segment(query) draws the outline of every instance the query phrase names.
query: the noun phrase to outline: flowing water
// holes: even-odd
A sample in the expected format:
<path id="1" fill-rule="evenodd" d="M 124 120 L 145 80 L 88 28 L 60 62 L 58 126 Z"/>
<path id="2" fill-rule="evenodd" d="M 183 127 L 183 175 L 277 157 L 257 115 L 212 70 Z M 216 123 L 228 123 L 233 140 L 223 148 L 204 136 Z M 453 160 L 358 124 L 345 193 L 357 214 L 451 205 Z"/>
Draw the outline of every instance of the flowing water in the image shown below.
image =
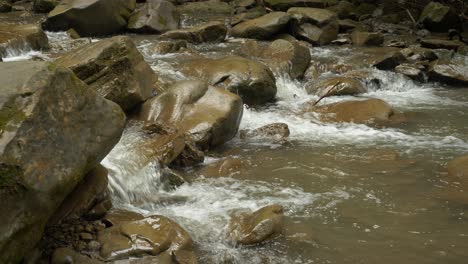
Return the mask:
<path id="1" fill-rule="evenodd" d="M 468 258 L 468 208 L 450 199 L 461 191 L 444 180 L 444 165 L 452 158 L 468 153 L 468 89 L 454 89 L 433 83 L 421 84 L 412 81 L 401 75 L 367 68 L 362 57 L 367 51 L 344 48 L 311 48 L 313 61 L 330 60 L 339 63 L 351 63 L 355 67 L 368 70 L 373 78 L 380 80 L 381 86 L 375 87 L 369 84 L 369 92 L 359 98 L 382 98 L 398 111 L 408 113 L 409 122 L 395 127 L 372 127 L 364 125 L 322 123 L 312 115 L 301 114 L 309 101 L 318 99 L 305 92 L 306 83 L 292 80 L 277 73 L 278 99 L 276 103 L 257 109 L 245 108 L 240 129 L 250 129 L 274 122 L 288 123 L 291 133 L 288 145 L 259 139 L 241 140 L 237 138 L 208 154 L 205 166 L 228 157 L 241 158 L 243 166 L 235 173 L 213 177 L 206 176 L 197 168 L 186 169 L 191 180 L 175 190 L 168 191 L 160 185 L 161 169 L 156 162 L 147 163 L 134 148 L 145 139 L 138 129 L 139 124 L 131 122 L 125 131 L 121 141 L 102 163 L 110 170 L 110 188 L 116 206 L 148 214 L 161 214 L 173 219 L 186 229 L 195 241 L 201 263 L 456 263 L 465 263 Z M 265 244 L 254 247 L 237 247 L 226 242 L 225 231 L 230 211 L 238 209 L 255 209 L 274 203 L 283 205 L 285 209 L 285 229 L 283 235 Z M 198 56 L 219 57 L 239 52 L 243 45 L 241 41 L 231 40 L 227 43 L 194 47 L 195 52 L 160 55 L 150 52 L 154 41 L 145 36 L 133 36 L 142 54 L 157 74 L 168 80 L 181 80 L 185 78 L 177 69 L 178 64 L 185 59 Z M 49 33 L 49 37 L 55 44 L 68 41 L 63 34 Z M 322 104 L 353 98 L 345 96 L 323 99 Z M 457 57 L 464 65 L 468 68 L 468 57 Z M 10 57 L 24 58 L 29 52 Z M 333 75 L 327 71 L 322 75 Z"/>

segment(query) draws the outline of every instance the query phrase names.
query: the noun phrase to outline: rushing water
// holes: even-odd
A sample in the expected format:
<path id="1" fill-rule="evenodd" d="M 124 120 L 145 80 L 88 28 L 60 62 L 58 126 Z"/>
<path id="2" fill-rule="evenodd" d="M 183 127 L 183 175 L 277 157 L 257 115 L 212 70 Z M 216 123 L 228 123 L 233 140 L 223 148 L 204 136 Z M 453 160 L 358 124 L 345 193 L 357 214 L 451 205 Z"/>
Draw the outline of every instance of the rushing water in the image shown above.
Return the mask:
<path id="1" fill-rule="evenodd" d="M 240 129 L 254 128 L 274 122 L 287 122 L 291 131 L 289 144 L 281 144 L 260 139 L 234 139 L 224 146 L 211 152 L 204 163 L 208 165 L 228 157 L 241 158 L 243 166 L 234 174 L 221 177 L 209 177 L 196 168 L 190 168 L 185 172 L 191 180 L 175 190 L 167 190 L 161 186 L 161 169 L 158 164 L 138 155 L 137 146 L 146 139 L 138 130 L 138 124 L 130 124 L 119 143 L 103 162 L 110 172 L 110 187 L 114 200 L 114 205 L 148 214 L 162 214 L 180 223 L 190 234 L 196 243 L 201 263 L 461 263 L 465 263 L 468 256 L 468 208 L 449 199 L 455 190 L 444 181 L 444 167 L 446 162 L 454 157 L 468 153 L 468 89 L 453 89 L 433 83 L 425 84 L 416 83 L 398 74 L 367 68 L 381 84 L 378 89 L 369 85 L 369 92 L 359 97 L 381 98 L 391 104 L 397 111 L 409 113 L 409 123 L 395 127 L 377 128 L 364 125 L 322 123 L 313 116 L 301 114 L 307 103 L 318 98 L 305 93 L 305 82 L 294 81 L 277 73 L 278 101 L 274 104 L 258 109 L 245 108 Z M 285 206 L 285 232 L 280 238 L 256 247 L 234 247 L 225 240 L 225 230 L 231 210 L 245 208 L 253 210 L 274 203 Z M 238 52 L 243 43 L 236 41 L 215 45 L 193 47 L 197 52 L 160 55 L 151 53 L 152 39 L 135 35 L 135 41 L 145 58 L 157 74 L 168 80 L 181 80 L 185 78 L 177 69 L 178 63 L 192 54 L 216 57 Z M 311 48 L 312 60 L 331 59 L 341 63 L 353 62 L 355 67 L 366 68 L 365 64 L 356 63 L 355 55 L 366 51 L 338 48 Z M 69 41 L 57 33 L 48 33 L 53 44 Z M 325 98 L 322 103 L 349 100 L 352 96 Z M 468 68 L 467 57 L 458 57 L 463 61 Z"/>

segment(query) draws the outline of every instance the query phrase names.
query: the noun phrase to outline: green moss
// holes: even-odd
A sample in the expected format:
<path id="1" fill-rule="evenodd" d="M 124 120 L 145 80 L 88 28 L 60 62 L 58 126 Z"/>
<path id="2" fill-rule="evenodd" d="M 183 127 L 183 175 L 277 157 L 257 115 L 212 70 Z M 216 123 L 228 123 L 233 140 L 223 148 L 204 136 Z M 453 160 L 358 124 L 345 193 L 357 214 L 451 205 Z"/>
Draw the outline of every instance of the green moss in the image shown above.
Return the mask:
<path id="1" fill-rule="evenodd" d="M 166 20 L 163 16 L 159 15 L 158 17 L 158 21 L 161 25 L 165 26 L 167 25 L 167 21 Z"/>
<path id="2" fill-rule="evenodd" d="M 23 177 L 23 173 L 22 169 L 18 166 L 10 165 L 4 164 L 6 163 L 1 163 L 0 166 L 0 190 L 6 190 L 10 192 L 13 192 L 18 191 L 21 186 L 23 186 L 22 181 Z"/>
<path id="3" fill-rule="evenodd" d="M 15 128 L 15 126 L 25 119 L 26 117 L 25 113 L 20 109 L 18 107 L 16 103 L 16 98 L 18 97 L 11 97 L 3 106 L 0 110 L 0 130 L 3 131 L 9 131 Z"/>

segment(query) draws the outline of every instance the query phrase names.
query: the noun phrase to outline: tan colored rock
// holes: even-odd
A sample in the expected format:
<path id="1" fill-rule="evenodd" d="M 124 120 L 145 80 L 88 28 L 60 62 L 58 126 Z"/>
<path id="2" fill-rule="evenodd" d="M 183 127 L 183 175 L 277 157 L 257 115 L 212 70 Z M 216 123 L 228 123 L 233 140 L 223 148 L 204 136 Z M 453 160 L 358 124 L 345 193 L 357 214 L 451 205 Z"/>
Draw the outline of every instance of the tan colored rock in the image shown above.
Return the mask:
<path id="1" fill-rule="evenodd" d="M 38 25 L 28 24 L 14 24 L 16 25 L 8 24 L 4 24 L 0 23 L 0 58 L 8 55 L 6 50 L 11 49 L 18 50 L 26 48 L 30 48 L 34 50 L 43 50 L 48 48 L 48 39 L 46 35 L 42 29 Z"/>
<path id="2" fill-rule="evenodd" d="M 88 264 L 101 264 L 105 262 L 103 262 L 96 260 L 94 260 L 78 253 L 71 249 L 67 248 L 59 248 L 54 251 L 51 261 L 51 264 L 67 264 L 71 263 Z"/>
<path id="3" fill-rule="evenodd" d="M 224 40 L 227 33 L 227 29 L 223 22 L 209 22 L 189 28 L 169 31 L 161 35 L 160 34 L 160 39 L 165 39 L 184 40 L 193 43 L 197 44 L 207 42 L 220 42 Z"/>
<path id="4" fill-rule="evenodd" d="M 339 31 L 339 27 L 337 15 L 333 12 L 325 9 L 294 7 L 288 10 L 288 14 L 292 17 L 292 31 L 294 32 L 295 36 L 316 45 L 325 45 L 336 39 L 337 35 Z"/>
<path id="5" fill-rule="evenodd" d="M 280 32 L 285 29 L 290 19 L 289 15 L 283 12 L 272 12 L 257 18 L 240 23 L 233 27 L 230 32 L 230 36 L 241 38 L 265 39 L 269 39 Z"/>
<path id="6" fill-rule="evenodd" d="M 283 139 L 288 137 L 290 133 L 290 131 L 288 125 L 284 123 L 272 123 L 253 130 L 241 130 L 240 133 L 240 138 L 243 139 L 251 138 L 256 137 L 270 138 L 277 139 Z"/>
<path id="7" fill-rule="evenodd" d="M 207 165 L 203 167 L 196 172 L 200 175 L 202 175 L 205 177 L 230 177 L 240 173 L 243 169 L 244 170 L 246 165 L 244 161 L 238 158 L 227 157 L 227 158 L 215 162 Z"/>
<path id="8" fill-rule="evenodd" d="M 313 86 L 306 87 L 308 93 L 314 93 L 321 97 L 328 96 L 351 95 L 356 95 L 361 93 L 365 93 L 367 91 L 363 84 L 359 80 L 355 78 L 347 77 L 329 77 L 331 78 L 326 78 L 322 80 L 317 81 Z"/>
<path id="9" fill-rule="evenodd" d="M 382 34 L 377 32 L 367 32 L 353 31 L 350 36 L 352 43 L 357 46 L 379 46 L 383 44 L 384 40 L 384 38 Z"/>
<path id="10" fill-rule="evenodd" d="M 445 63 L 437 60 L 437 61 L 433 62 L 429 69 L 428 75 L 430 80 L 437 81 L 448 84 L 453 85 L 465 87 L 468 85 L 468 66 L 460 65 L 448 62 L 449 63 Z"/>
<path id="11" fill-rule="evenodd" d="M 279 39 L 273 42 L 263 51 L 262 56 L 273 71 L 281 74 L 288 73 L 290 77 L 295 79 L 303 77 L 305 71 L 308 67 L 310 63 L 311 58 L 310 53 L 308 48 L 297 41 L 290 41 Z"/>
<path id="12" fill-rule="evenodd" d="M 179 25 L 179 16 L 177 12 L 176 7 L 171 2 L 164 0 L 147 0 L 145 4 L 136 10 L 130 17 L 127 25 L 127 29 L 133 32 L 144 33 L 160 33 L 165 32 L 171 30 L 177 29 Z"/>
<path id="13" fill-rule="evenodd" d="M 252 245 L 260 243 L 273 238 L 280 234 L 281 234 L 283 226 L 283 207 L 280 205 L 271 205 L 262 208 L 252 213 L 240 212 L 232 214 L 228 227 L 228 236 L 231 241 L 236 244 L 247 245 Z"/>

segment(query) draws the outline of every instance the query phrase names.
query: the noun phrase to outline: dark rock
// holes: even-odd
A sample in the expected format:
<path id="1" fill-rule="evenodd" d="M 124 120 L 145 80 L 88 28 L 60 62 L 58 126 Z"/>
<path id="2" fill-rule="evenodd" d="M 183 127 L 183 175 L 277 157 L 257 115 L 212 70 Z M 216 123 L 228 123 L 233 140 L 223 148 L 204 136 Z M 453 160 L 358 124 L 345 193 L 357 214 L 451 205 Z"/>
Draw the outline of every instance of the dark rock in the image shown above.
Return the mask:
<path id="1" fill-rule="evenodd" d="M 337 15 L 331 11 L 325 9 L 311 8 L 289 8 L 288 13 L 292 18 L 292 30 L 295 36 L 316 45 L 322 45 L 327 44 L 336 39 L 339 29 Z"/>
<path id="2" fill-rule="evenodd" d="M 233 14 L 234 9 L 227 2 L 229 1 L 211 0 L 206 1 L 190 1 L 177 6 L 177 10 L 180 15 L 181 20 L 182 24 L 186 27 L 191 27 L 210 22 L 219 22 L 224 24 L 226 18 Z"/>
<path id="3" fill-rule="evenodd" d="M 46 223 L 65 198 L 91 169 L 97 166 L 119 140 L 125 123 L 125 116 L 118 105 L 99 96 L 68 69 L 44 62 L 9 62 L 0 64 L 0 78 L 3 82 L 1 95 L 3 104 L 0 111 L 2 118 L 0 126 L 2 137 L 0 160 L 0 205 L 4 210 L 0 222 L 0 259 L 6 263 L 18 263 L 26 252 L 30 251 L 40 239 Z"/>
<path id="4" fill-rule="evenodd" d="M 51 11 L 59 4 L 60 0 L 34 0 L 33 5 L 33 11 L 39 13 L 47 13 Z"/>
<path id="5" fill-rule="evenodd" d="M 417 81 L 422 82 L 425 80 L 424 71 L 423 73 L 424 67 L 416 65 L 410 64 L 402 64 L 395 67 L 395 72 L 402 74 L 412 79 Z"/>
<path id="6" fill-rule="evenodd" d="M 126 28 L 128 19 L 135 8 L 135 0 L 114 0 L 110 1 L 106 0 L 62 0 L 48 15 L 47 20 L 43 23 L 43 27 L 47 30 L 54 31 L 64 31 L 73 28 L 83 37 L 92 36 L 99 36 L 117 33 Z"/>
<path id="7" fill-rule="evenodd" d="M 390 52 L 388 53 L 384 56 L 377 59 L 372 65 L 372 66 L 377 68 L 381 70 L 392 70 L 397 66 L 402 63 L 406 60 L 405 56 L 399 51 L 394 51 L 396 52 Z"/>
<path id="8" fill-rule="evenodd" d="M 455 13 L 450 7 L 437 2 L 431 2 L 426 5 L 421 14 L 419 18 L 418 22 L 423 24 L 428 29 L 432 31 L 441 32 L 446 32 L 450 29 L 457 29 L 461 27 L 461 22 L 459 18 Z"/>
<path id="9" fill-rule="evenodd" d="M 365 32 L 353 31 L 350 36 L 352 41 L 354 45 L 359 46 L 379 46 L 383 44 L 384 40 L 384 39 L 383 35 L 379 33 Z"/>
<path id="10" fill-rule="evenodd" d="M 462 43 L 458 41 L 447 40 L 437 39 L 430 39 L 426 38 L 421 40 L 421 46 L 426 48 L 437 49 L 442 49 L 455 50 L 455 51 L 464 43 Z"/>
<path id="11" fill-rule="evenodd" d="M 432 81 L 438 81 L 440 82 L 458 86 L 468 86 L 468 70 L 466 66 L 450 63 L 446 63 L 438 61 L 435 61 L 431 66 L 428 73 L 429 79 Z"/>
<path id="12" fill-rule="evenodd" d="M 119 104 L 124 111 L 128 111 L 151 96 L 156 82 L 156 78 L 154 73 L 129 37 L 123 36 L 118 36 L 112 38 L 106 39 L 86 45 L 76 50 L 74 50 L 56 60 L 56 63 L 69 68 L 82 80 L 104 97 Z"/>
<path id="13" fill-rule="evenodd" d="M 339 1 L 333 0 L 265 0 L 264 2 L 266 6 L 270 7 L 274 10 L 278 10 L 285 11 L 292 7 L 304 7 L 321 8 L 325 8 L 333 5 L 337 3 Z"/>
<path id="14" fill-rule="evenodd" d="M 135 12 L 130 16 L 127 27 L 131 31 L 141 33 L 162 33 L 171 30 L 177 29 L 179 24 L 179 17 L 175 6 L 171 2 L 163 0 L 147 0 L 147 2 Z"/>
<path id="15" fill-rule="evenodd" d="M 290 19 L 289 15 L 283 12 L 272 12 L 257 18 L 240 23 L 233 27 L 230 32 L 230 36 L 241 38 L 267 39 L 272 38 L 276 34 L 280 33 L 284 29 L 285 29 Z"/>
<path id="16" fill-rule="evenodd" d="M 208 22 L 208 23 L 193 27 L 189 28 L 169 31 L 165 33 L 160 36 L 161 39 L 173 39 L 184 40 L 193 43 L 197 44 L 205 42 L 220 42 L 224 40 L 226 36 L 227 30 L 226 26 L 221 22 Z"/>

